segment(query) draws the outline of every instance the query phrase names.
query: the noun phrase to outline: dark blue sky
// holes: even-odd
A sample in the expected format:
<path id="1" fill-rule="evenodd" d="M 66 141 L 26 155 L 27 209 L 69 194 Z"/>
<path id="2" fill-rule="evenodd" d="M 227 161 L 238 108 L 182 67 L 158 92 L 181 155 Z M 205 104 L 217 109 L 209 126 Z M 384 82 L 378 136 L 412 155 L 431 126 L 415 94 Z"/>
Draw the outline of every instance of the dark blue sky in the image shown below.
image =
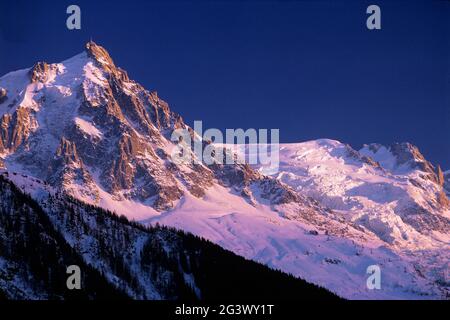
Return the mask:
<path id="1" fill-rule="evenodd" d="M 223 1 L 179 2 L 124 1 L 1 1 L 0 24 L 2 31 L 0 42 L 0 74 L 30 66 L 37 60 L 59 62 L 82 51 L 84 43 L 91 37 L 108 50 L 117 64 L 128 71 L 129 75 L 149 89 L 156 90 L 190 125 L 195 120 L 204 120 L 204 128 L 280 128 L 281 141 L 293 142 L 326 137 L 340 140 L 358 148 L 364 143 L 377 142 L 388 144 L 397 141 L 408 141 L 418 145 L 427 158 L 450 169 L 450 1 Z M 66 6 L 77 3 L 82 9 L 82 31 L 70 31 L 65 28 Z M 370 31 L 365 27 L 367 5 L 377 3 L 382 9 L 382 30 Z"/>

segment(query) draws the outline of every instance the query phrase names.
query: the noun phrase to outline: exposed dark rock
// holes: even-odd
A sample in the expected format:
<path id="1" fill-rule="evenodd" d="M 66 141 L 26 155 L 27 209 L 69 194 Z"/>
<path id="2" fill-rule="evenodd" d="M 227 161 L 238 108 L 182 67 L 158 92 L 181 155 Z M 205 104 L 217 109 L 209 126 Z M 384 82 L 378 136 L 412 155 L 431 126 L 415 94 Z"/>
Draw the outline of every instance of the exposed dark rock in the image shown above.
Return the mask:
<path id="1" fill-rule="evenodd" d="M 449 194 L 450 196 L 450 171 L 446 171 L 446 173 L 444 173 L 444 188 L 448 196 Z"/>
<path id="2" fill-rule="evenodd" d="M 28 139 L 31 130 L 30 126 L 33 120 L 30 116 L 30 110 L 27 108 L 18 108 L 12 115 L 7 113 L 3 115 L 0 119 L 0 151 L 4 149 L 9 149 L 10 151 L 14 151 L 24 142 Z"/>
<path id="3" fill-rule="evenodd" d="M 375 168 L 381 168 L 380 164 L 371 158 L 367 156 L 362 155 L 357 151 L 353 149 L 350 145 L 346 145 L 347 155 L 347 156 L 356 160 L 362 161 L 362 162 L 367 164 Z"/>
<path id="4" fill-rule="evenodd" d="M 331 264 L 336 264 L 336 265 L 341 263 L 341 260 L 337 259 L 330 258 L 326 258 L 325 257 L 324 262 Z"/>
<path id="5" fill-rule="evenodd" d="M 445 186 L 446 183 L 444 174 L 440 166 L 438 164 L 436 173 L 438 185 L 442 187 L 442 190 L 440 190 L 437 196 L 437 200 L 440 205 L 445 208 L 449 207 L 450 205 L 450 200 L 447 198 Z"/>
<path id="6" fill-rule="evenodd" d="M 450 232 L 450 220 L 442 215 L 432 213 L 423 208 L 418 205 L 408 208 L 403 208 L 402 211 L 403 215 L 402 220 L 406 223 L 410 225 L 419 232 L 426 234 L 432 230 L 438 231 L 446 234 Z"/>
<path id="7" fill-rule="evenodd" d="M 447 197 L 446 192 L 444 190 L 440 190 L 442 191 L 439 191 L 437 198 L 438 203 L 444 208 L 448 208 L 450 206 L 450 202 L 448 198 Z"/>
<path id="8" fill-rule="evenodd" d="M 47 170 L 47 175 L 46 179 L 51 185 L 62 188 L 69 194 L 73 195 L 82 194 L 96 203 L 99 199 L 99 192 L 95 185 L 92 176 L 86 168 L 83 162 L 79 157 L 76 145 L 64 137 L 62 137 L 60 144 L 56 151 L 55 155 Z"/>
<path id="9" fill-rule="evenodd" d="M 1 104 L 7 100 L 7 90 L 5 88 L 1 88 L 0 86 L 0 104 Z"/>
<path id="10" fill-rule="evenodd" d="M 266 177 L 264 177 L 258 181 L 259 186 L 261 190 L 261 197 L 269 200 L 273 204 L 285 204 L 293 202 L 302 202 L 298 194 L 294 190 L 278 181 L 278 180 Z"/>
<path id="11" fill-rule="evenodd" d="M 437 183 L 438 181 L 434 168 L 432 164 L 426 160 L 417 147 L 409 143 L 394 143 L 388 148 L 391 152 L 396 158 L 397 166 L 407 164 L 413 169 L 417 169 L 422 171 L 428 174 L 430 180 Z"/>
<path id="12" fill-rule="evenodd" d="M 79 163 L 80 161 L 77 154 L 76 145 L 72 142 L 68 140 L 64 137 L 62 137 L 60 145 L 57 150 L 56 153 L 56 157 L 61 159 L 63 162 L 68 164 L 73 163 Z"/>
<path id="13" fill-rule="evenodd" d="M 438 164 L 437 169 L 437 173 L 436 171 L 437 178 L 437 182 L 440 186 L 444 186 L 445 180 L 444 174 L 440 166 Z"/>
<path id="14" fill-rule="evenodd" d="M 32 83 L 33 82 L 45 82 L 48 80 L 48 76 L 49 66 L 46 62 L 38 62 L 30 69 L 29 74 Z"/>

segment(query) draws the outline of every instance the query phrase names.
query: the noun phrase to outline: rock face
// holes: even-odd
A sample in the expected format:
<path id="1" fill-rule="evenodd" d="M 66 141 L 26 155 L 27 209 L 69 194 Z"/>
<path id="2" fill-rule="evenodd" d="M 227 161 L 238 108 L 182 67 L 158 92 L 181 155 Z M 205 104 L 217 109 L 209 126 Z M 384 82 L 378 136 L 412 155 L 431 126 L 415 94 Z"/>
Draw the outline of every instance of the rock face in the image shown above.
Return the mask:
<path id="1" fill-rule="evenodd" d="M 444 174 L 444 188 L 447 194 L 448 197 L 450 194 L 450 171 L 446 171 Z"/>
<path id="2" fill-rule="evenodd" d="M 436 171 L 437 178 L 437 182 L 440 186 L 444 186 L 445 182 L 445 179 L 444 174 L 440 166 L 438 164 L 437 169 L 437 173 Z"/>
<path id="3" fill-rule="evenodd" d="M 449 199 L 447 198 L 445 186 L 445 179 L 444 174 L 440 166 L 438 165 L 436 174 L 437 178 L 437 184 L 442 187 L 442 190 L 439 191 L 438 197 L 438 201 L 440 205 L 446 208 L 449 207 L 450 203 Z"/>
<path id="4" fill-rule="evenodd" d="M 49 69 L 50 69 L 49 65 L 45 62 L 37 62 L 29 71 L 30 80 L 34 83 L 39 82 L 45 83 L 48 80 L 49 76 Z"/>
<path id="5" fill-rule="evenodd" d="M 77 197 L 88 199 L 95 203 L 99 201 L 99 191 L 90 173 L 86 168 L 82 160 L 79 158 L 76 145 L 72 142 L 62 137 L 60 144 L 49 167 L 46 179 L 51 185 L 60 186 L 70 194 Z"/>
<path id="6" fill-rule="evenodd" d="M 409 181 L 417 186 L 424 186 L 423 180 L 427 180 L 433 182 L 437 187 L 435 193 L 435 198 L 439 206 L 445 209 L 448 208 L 450 202 L 447 197 L 444 187 L 445 181 L 444 174 L 440 167 L 435 168 L 429 161 L 427 161 L 417 147 L 409 143 L 395 143 L 387 147 L 377 144 L 365 145 L 361 152 L 362 153 L 380 162 L 382 167 L 395 174 L 405 174 L 409 176 Z"/>
<path id="7" fill-rule="evenodd" d="M 13 151 L 15 151 L 28 137 L 35 120 L 30 117 L 30 110 L 25 108 L 21 108 L 16 110 L 13 114 L 5 114 L 1 117 L 0 122 L 1 130 L 0 151 L 7 149 Z"/>
<path id="8" fill-rule="evenodd" d="M 1 104 L 7 100 L 7 93 L 6 89 L 0 87 L 0 104 Z"/>
<path id="9" fill-rule="evenodd" d="M 409 170 L 417 169 L 429 175 L 430 180 L 437 182 L 437 176 L 433 165 L 425 159 L 425 158 L 421 153 L 418 148 L 410 143 L 405 142 L 403 143 L 395 143 L 386 147 L 380 144 L 373 144 L 365 145 L 362 152 L 373 157 L 375 160 L 379 158 L 383 161 L 384 167 L 390 170 L 399 172 Z M 385 157 L 386 152 L 390 154 L 392 158 Z"/>

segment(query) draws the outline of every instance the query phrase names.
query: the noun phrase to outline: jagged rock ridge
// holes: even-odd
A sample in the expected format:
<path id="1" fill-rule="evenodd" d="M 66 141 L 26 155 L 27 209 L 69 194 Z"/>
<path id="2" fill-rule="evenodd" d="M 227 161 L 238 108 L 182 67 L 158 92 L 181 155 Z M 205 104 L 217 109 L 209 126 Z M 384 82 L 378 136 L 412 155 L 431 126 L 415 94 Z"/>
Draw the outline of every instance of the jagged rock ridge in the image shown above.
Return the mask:
<path id="1" fill-rule="evenodd" d="M 239 189 L 251 199 L 250 184 L 266 184 L 266 179 L 246 165 L 217 165 L 207 166 L 198 163 L 178 165 L 170 160 L 170 149 L 174 147 L 169 137 L 174 129 L 187 127 L 180 116 L 170 110 L 168 104 L 158 97 L 157 92 L 150 92 L 129 78 L 126 72 L 116 66 L 106 50 L 92 42 L 86 44 L 85 52 L 60 64 L 36 63 L 26 74 L 25 87 L 15 88 L 16 83 L 8 82 L 8 75 L 0 81 L 12 95 L 13 103 L 2 109 L 0 152 L 5 154 L 6 163 L 20 165 L 28 172 L 63 188 L 73 195 L 98 204 L 100 189 L 110 194 L 117 200 L 131 199 L 144 203 L 159 211 L 173 208 L 186 191 L 197 197 L 203 197 L 206 190 L 215 183 Z M 295 201 L 299 197 L 286 187 L 272 181 L 273 187 L 286 196 L 278 197 L 276 201 Z M 64 103 L 64 110 L 56 109 Z M 54 113 L 63 113 L 59 117 Z"/>

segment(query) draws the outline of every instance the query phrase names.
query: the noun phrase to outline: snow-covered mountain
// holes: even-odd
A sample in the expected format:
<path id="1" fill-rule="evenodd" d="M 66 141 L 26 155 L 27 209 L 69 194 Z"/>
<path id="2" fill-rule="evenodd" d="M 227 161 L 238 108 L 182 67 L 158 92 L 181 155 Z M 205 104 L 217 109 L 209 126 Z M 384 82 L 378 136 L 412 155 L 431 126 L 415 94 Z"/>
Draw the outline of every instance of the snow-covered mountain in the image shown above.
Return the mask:
<path id="1" fill-rule="evenodd" d="M 38 63 L 30 69 L 9 73 L 0 79 L 0 86 L 6 94 L 0 107 L 0 153 L 3 166 L 9 169 L 27 173 L 47 181 L 53 186 L 62 188 L 70 194 L 87 201 L 117 210 L 121 208 L 136 215 L 132 218 L 141 219 L 174 207 L 185 194 L 200 198 L 204 196 L 207 189 L 217 183 L 234 189 L 250 198 L 252 194 L 251 185 L 263 197 L 275 204 L 293 201 L 300 196 L 277 181 L 263 176 L 245 165 L 212 165 L 208 167 L 197 163 L 179 165 L 170 160 L 171 151 L 175 145 L 169 138 L 175 128 L 187 128 L 180 116 L 171 112 L 167 104 L 154 92 L 149 92 L 128 78 L 126 72 L 115 66 L 109 54 L 101 47 L 90 41 L 84 52 L 66 61 L 56 64 Z M 306 210 L 317 209 L 306 200 L 298 203 Z"/>
<path id="2" fill-rule="evenodd" d="M 447 234 L 449 230 L 449 204 L 443 190 L 444 176 L 440 168 L 435 169 L 420 153 L 417 148 L 407 143 L 394 145 L 387 148 L 379 145 L 366 145 L 358 153 L 349 146 L 333 140 L 322 139 L 303 143 L 280 145 L 280 170 L 275 175 L 277 179 L 319 202 L 347 221 L 369 230 L 385 242 L 412 249 L 419 247 L 424 248 L 440 246 L 441 241 L 448 241 Z M 255 166 L 269 173 L 270 168 Z"/>
<path id="3" fill-rule="evenodd" d="M 100 206 L 146 224 L 163 224 L 185 230 L 206 238 L 235 253 L 290 273 L 327 288 L 346 298 L 444 298 L 448 296 L 449 278 L 449 206 L 444 190 L 445 176 L 440 168 L 436 169 L 411 144 L 396 144 L 392 146 L 368 145 L 358 152 L 338 141 L 324 140 L 281 146 L 280 172 L 270 175 L 270 168 L 237 164 L 178 164 L 171 160 L 171 152 L 175 145 L 170 139 L 173 129 L 188 128 L 194 139 L 199 139 L 179 116 L 170 110 L 168 104 L 130 79 L 125 71 L 116 66 L 107 51 L 90 41 L 84 52 L 58 64 L 37 63 L 31 68 L 10 73 L 0 78 L 0 165 L 8 172 L 18 172 L 46 182 L 52 190 L 62 191 L 84 202 Z M 378 264 L 382 271 L 382 290 L 370 290 L 366 288 L 367 266 Z M 29 187 L 26 182 L 22 188 L 44 204 L 51 193 Z M 224 146 L 216 146 L 219 153 Z"/>

